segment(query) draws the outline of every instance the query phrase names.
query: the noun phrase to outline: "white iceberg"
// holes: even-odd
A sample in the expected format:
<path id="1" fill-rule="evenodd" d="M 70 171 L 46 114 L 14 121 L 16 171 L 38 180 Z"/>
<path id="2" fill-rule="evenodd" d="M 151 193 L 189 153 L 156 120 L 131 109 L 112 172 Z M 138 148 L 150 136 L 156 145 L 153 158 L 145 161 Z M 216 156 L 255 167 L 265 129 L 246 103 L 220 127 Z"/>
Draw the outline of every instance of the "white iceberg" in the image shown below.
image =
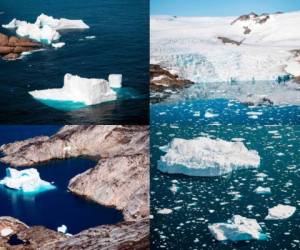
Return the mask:
<path id="1" fill-rule="evenodd" d="M 22 24 L 18 25 L 16 32 L 19 36 L 23 37 L 27 37 L 33 40 L 43 43 L 47 44 L 51 44 L 52 42 L 57 40 L 60 38 L 60 34 L 54 29 L 47 25 L 40 27 L 35 24 L 28 23 L 24 22 L 24 24 L 22 21 Z"/>
<path id="2" fill-rule="evenodd" d="M 183 174 L 191 176 L 218 176 L 229 173 L 238 169 L 257 168 L 260 163 L 260 158 L 257 151 L 253 150 L 248 150 L 242 142 L 232 142 L 219 139 L 212 139 L 205 137 L 201 137 L 189 140 L 176 138 L 165 148 L 166 153 L 158 162 L 158 169 L 163 172 L 174 174 Z"/>
<path id="3" fill-rule="evenodd" d="M 24 192 L 31 192 L 48 190 L 53 189 L 56 187 L 54 186 L 48 182 L 41 180 L 38 172 L 36 169 L 32 168 L 18 171 L 18 170 L 11 168 L 6 168 L 6 177 L 0 181 L 0 184 L 12 189 L 20 190 Z"/>
<path id="4" fill-rule="evenodd" d="M 290 217 L 295 213 L 296 209 L 296 208 L 292 206 L 279 204 L 279 205 L 276 206 L 272 208 L 268 209 L 268 214 L 266 218 L 264 219 L 269 220 L 277 220 L 286 219 Z"/>
<path id="5" fill-rule="evenodd" d="M 63 225 L 59 227 L 58 226 L 57 231 L 63 233 L 64 235 L 67 231 L 67 227 L 64 225 Z"/>
<path id="6" fill-rule="evenodd" d="M 111 89 L 109 85 L 109 82 L 103 79 L 87 78 L 82 78 L 76 75 L 66 74 L 64 77 L 64 84 L 62 88 L 39 90 L 30 91 L 29 94 L 33 96 L 34 98 L 43 100 L 66 101 L 78 102 L 83 103 L 86 105 L 92 105 L 117 99 L 117 93 Z"/>
<path id="7" fill-rule="evenodd" d="M 254 191 L 255 193 L 260 194 L 270 194 L 271 192 L 271 188 L 267 187 L 262 187 L 261 186 L 257 187 Z"/>
<path id="8" fill-rule="evenodd" d="M 15 17 L 12 21 L 7 24 L 3 24 L 2 27 L 8 29 L 15 29 L 19 27 L 21 25 L 28 24 L 26 23 L 28 22 L 24 21 L 17 20 Z"/>
<path id="9" fill-rule="evenodd" d="M 72 20 L 64 18 L 56 19 L 51 16 L 48 16 L 44 14 L 41 14 L 41 15 L 37 17 L 35 24 L 39 26 L 49 26 L 54 29 L 56 30 L 71 29 L 89 29 L 89 26 L 86 24 L 81 20 Z"/>
<path id="10" fill-rule="evenodd" d="M 239 215 L 234 215 L 232 219 L 227 222 L 229 223 L 215 223 L 208 226 L 209 229 L 213 236 L 219 241 L 223 241 L 227 240 L 236 241 L 259 240 L 264 240 L 267 238 L 265 234 L 263 232 L 262 234 L 262 229 L 261 227 L 255 219 L 249 219 L 245 217 L 243 217 Z"/>
<path id="11" fill-rule="evenodd" d="M 118 88 L 122 87 L 122 74 L 110 74 L 108 78 L 109 84 L 111 88 Z"/>

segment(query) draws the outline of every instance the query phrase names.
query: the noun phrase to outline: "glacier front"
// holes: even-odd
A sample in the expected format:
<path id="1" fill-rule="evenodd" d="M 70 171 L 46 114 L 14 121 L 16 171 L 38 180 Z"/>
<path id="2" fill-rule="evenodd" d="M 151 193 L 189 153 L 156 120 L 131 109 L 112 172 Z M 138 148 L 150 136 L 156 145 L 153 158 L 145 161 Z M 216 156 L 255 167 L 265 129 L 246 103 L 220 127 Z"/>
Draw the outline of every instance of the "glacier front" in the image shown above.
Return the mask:
<path id="1" fill-rule="evenodd" d="M 0 184 L 5 186 L 11 189 L 19 190 L 25 192 L 35 192 L 44 191 L 48 190 L 55 189 L 55 186 L 48 182 L 41 179 L 39 174 L 37 170 L 33 168 L 18 171 L 18 170 L 11 168 L 6 168 L 6 177 L 0 181 Z"/>
<path id="2" fill-rule="evenodd" d="M 233 142 L 220 139 L 213 139 L 206 137 L 200 137 L 188 140 L 184 139 L 176 138 L 166 147 L 166 154 L 159 159 L 157 167 L 160 171 L 173 174 L 182 174 L 190 176 L 218 176 L 226 174 L 238 169 L 257 168 L 260 163 L 260 157 L 257 151 L 253 150 L 248 150 L 242 142 Z"/>
<path id="3" fill-rule="evenodd" d="M 62 88 L 39 90 L 30 91 L 29 94 L 33 96 L 34 98 L 44 100 L 65 101 L 69 101 L 83 103 L 86 105 L 92 105 L 117 99 L 117 95 L 115 91 L 111 88 L 109 82 L 103 79 L 89 78 L 83 78 L 76 75 L 66 74 L 64 77 L 64 84 Z"/>
<path id="4" fill-rule="evenodd" d="M 231 220 L 228 221 L 228 223 L 215 223 L 208 226 L 209 229 L 213 236 L 219 241 L 224 241 L 228 240 L 235 241 L 261 240 L 263 240 L 267 239 L 267 238 L 266 234 L 262 233 L 262 229 L 261 227 L 255 219 L 249 219 L 245 217 L 243 217 L 239 215 L 234 215 Z"/>

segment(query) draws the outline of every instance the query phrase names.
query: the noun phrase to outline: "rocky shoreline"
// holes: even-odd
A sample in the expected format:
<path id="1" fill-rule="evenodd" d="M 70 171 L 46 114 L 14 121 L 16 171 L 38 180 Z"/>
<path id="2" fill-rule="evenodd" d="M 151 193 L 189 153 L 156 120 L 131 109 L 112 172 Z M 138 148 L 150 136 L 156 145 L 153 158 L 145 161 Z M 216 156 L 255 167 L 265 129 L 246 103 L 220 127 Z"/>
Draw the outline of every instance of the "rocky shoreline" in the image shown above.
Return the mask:
<path id="1" fill-rule="evenodd" d="M 25 239 L 23 247 L 25 243 L 32 247 L 37 238 L 41 237 L 40 233 L 45 234 L 58 234 L 48 247 L 46 243 L 41 246 L 21 249 L 97 249 L 93 246 L 97 246 L 103 249 L 149 249 L 149 143 L 148 126 L 89 125 L 71 125 L 64 127 L 51 137 L 41 136 L 26 140 L 2 145 L 0 150 L 4 155 L 0 160 L 2 162 L 16 167 L 29 166 L 55 159 L 62 159 L 81 156 L 87 156 L 98 160 L 97 166 L 72 178 L 69 183 L 68 189 L 75 194 L 105 206 L 113 207 L 123 212 L 125 222 L 114 225 L 101 226 L 86 230 L 75 235 L 68 237 L 52 230 L 41 227 L 29 240 L 13 228 L 21 222 L 15 220 L 10 227 L 21 240 Z M 1 238 L 0 246 L 8 247 L 9 238 Z M 37 227 L 31 227 L 34 233 Z M 0 232 L 2 218 L 0 216 Z"/>
<path id="2" fill-rule="evenodd" d="M 8 36 L 2 33 L 0 33 L 0 56 L 5 60 L 14 60 L 19 59 L 23 52 L 28 52 L 40 49 L 43 47 L 40 43 L 34 42 L 31 40 L 23 38 L 19 38 L 15 36 Z"/>

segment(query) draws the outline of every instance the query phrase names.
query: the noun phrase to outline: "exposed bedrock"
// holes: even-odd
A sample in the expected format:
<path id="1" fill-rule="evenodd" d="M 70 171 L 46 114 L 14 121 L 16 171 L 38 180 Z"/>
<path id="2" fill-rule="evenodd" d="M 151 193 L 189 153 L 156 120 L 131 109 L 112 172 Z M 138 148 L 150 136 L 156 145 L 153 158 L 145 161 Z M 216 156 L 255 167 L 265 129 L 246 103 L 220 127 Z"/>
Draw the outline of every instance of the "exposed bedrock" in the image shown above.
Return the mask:
<path id="1" fill-rule="evenodd" d="M 89 126 L 71 125 L 64 127 L 54 135 L 50 137 L 37 137 L 23 141 L 16 142 L 0 146 L 0 151 L 4 153 L 5 156 L 0 159 L 1 162 L 9 164 L 16 167 L 29 166 L 39 163 L 48 161 L 52 159 L 63 159 L 71 157 L 86 156 L 106 158 L 121 156 L 126 156 L 144 153 L 148 153 L 148 126 L 129 126 L 107 125 L 97 125 Z"/>
<path id="2" fill-rule="evenodd" d="M 34 42 L 28 39 L 22 38 L 18 38 L 14 36 L 10 37 L 4 34 L 0 33 L 0 56 L 4 57 L 3 58 L 3 59 L 12 60 L 19 58 L 23 52 L 27 52 L 39 49 L 43 46 L 40 43 Z"/>
<path id="3" fill-rule="evenodd" d="M 163 89 L 171 88 L 176 89 L 185 87 L 189 85 L 193 84 L 193 82 L 189 80 L 185 79 L 181 79 L 177 74 L 173 74 L 169 71 L 168 70 L 163 68 L 159 65 L 155 64 L 150 64 L 150 86 L 151 90 L 158 91 L 165 90 Z"/>

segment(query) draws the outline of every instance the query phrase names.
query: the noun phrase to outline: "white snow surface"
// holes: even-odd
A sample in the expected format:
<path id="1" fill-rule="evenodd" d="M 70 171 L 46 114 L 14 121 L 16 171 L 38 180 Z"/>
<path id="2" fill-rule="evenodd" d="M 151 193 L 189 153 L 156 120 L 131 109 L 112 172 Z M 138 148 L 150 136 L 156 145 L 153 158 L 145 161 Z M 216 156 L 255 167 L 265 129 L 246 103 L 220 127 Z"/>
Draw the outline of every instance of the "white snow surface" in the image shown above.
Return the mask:
<path id="1" fill-rule="evenodd" d="M 262 233 L 262 229 L 261 227 L 255 219 L 249 219 L 245 217 L 243 217 L 239 215 L 234 215 L 231 220 L 228 221 L 228 223 L 215 223 L 208 226 L 209 229 L 213 236 L 219 241 L 231 240 L 232 241 L 260 240 L 265 239 L 266 235 Z"/>
<path id="2" fill-rule="evenodd" d="M 266 218 L 264 219 L 269 220 L 279 220 L 286 219 L 290 217 L 295 213 L 296 209 L 296 207 L 288 205 L 284 205 L 280 204 L 276 206 L 269 209 L 268 210 L 268 214 Z"/>
<path id="3" fill-rule="evenodd" d="M 4 185 L 9 188 L 23 191 L 24 192 L 31 192 L 38 191 L 42 189 L 51 189 L 56 188 L 51 184 L 41 179 L 37 170 L 33 168 L 18 171 L 18 170 L 11 168 L 7 168 L 6 171 L 6 177 L 0 181 L 0 184 Z"/>
<path id="4" fill-rule="evenodd" d="M 64 235 L 67 231 L 67 226 L 66 225 L 62 225 L 59 227 L 57 227 L 57 231 L 63 233 Z"/>
<path id="5" fill-rule="evenodd" d="M 113 91 L 109 85 L 109 82 L 103 79 L 89 78 L 83 78 L 76 75 L 66 74 L 64 77 L 64 84 L 62 88 L 39 90 L 30 91 L 29 94 L 38 99 L 48 100 L 65 101 L 81 102 L 87 105 L 91 105 L 113 100 L 117 99 L 117 95 L 115 91 Z"/>
<path id="6" fill-rule="evenodd" d="M 261 24 L 254 18 L 244 21 L 240 21 L 230 24 L 238 17 L 195 17 L 151 16 L 150 26 L 151 38 L 151 63 L 158 63 L 171 69 L 178 71 L 181 77 L 197 82 L 220 82 L 236 80 L 241 81 L 251 81 L 254 79 L 258 81 L 274 80 L 280 75 L 289 73 L 293 75 L 300 75 L 300 69 L 298 65 L 299 57 L 295 57 L 291 51 L 300 48 L 300 34 L 297 29 L 300 24 L 300 11 L 281 14 L 271 14 L 269 19 L 265 23 Z M 229 44 L 224 44 L 217 37 L 226 37 L 236 41 L 240 41 L 244 40 L 240 46 Z M 244 34 L 244 27 L 249 27 L 252 31 L 248 34 Z"/>
<path id="7" fill-rule="evenodd" d="M 257 168 L 260 163 L 260 158 L 258 152 L 254 150 L 248 150 L 242 142 L 233 142 L 220 139 L 213 139 L 206 137 L 200 137 L 188 140 L 184 139 L 176 138 L 165 148 L 166 153 L 158 162 L 158 168 L 160 171 L 172 174 L 183 174 L 191 176 L 218 176 L 226 174 L 239 169 Z"/>
<path id="8" fill-rule="evenodd" d="M 12 234 L 13 232 L 14 231 L 10 228 L 3 228 L 0 233 L 2 237 L 6 237 Z"/>

